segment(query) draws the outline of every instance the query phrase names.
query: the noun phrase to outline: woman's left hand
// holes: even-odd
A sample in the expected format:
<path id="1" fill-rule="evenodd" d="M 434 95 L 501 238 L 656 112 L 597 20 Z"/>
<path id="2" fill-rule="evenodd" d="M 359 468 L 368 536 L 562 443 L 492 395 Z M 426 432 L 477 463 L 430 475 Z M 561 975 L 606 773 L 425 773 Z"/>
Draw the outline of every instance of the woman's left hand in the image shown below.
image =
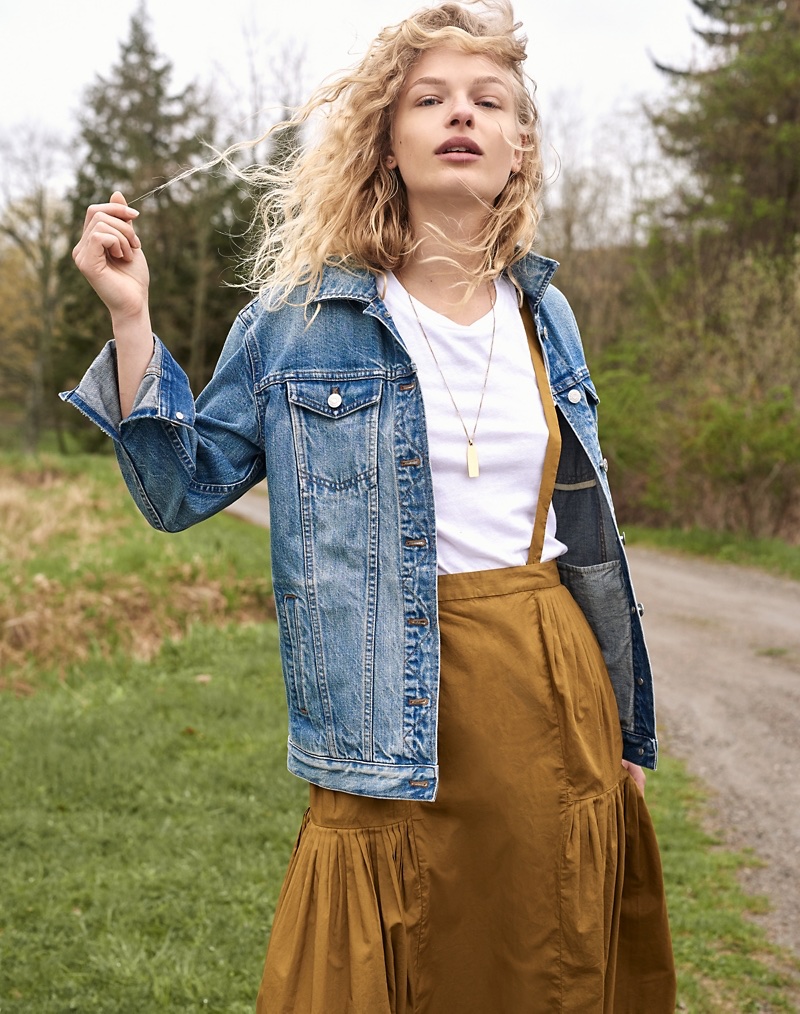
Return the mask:
<path id="1" fill-rule="evenodd" d="M 646 775 L 644 769 L 640 766 L 624 759 L 621 762 L 622 766 L 630 773 L 642 797 L 644 797 L 645 793 Z"/>

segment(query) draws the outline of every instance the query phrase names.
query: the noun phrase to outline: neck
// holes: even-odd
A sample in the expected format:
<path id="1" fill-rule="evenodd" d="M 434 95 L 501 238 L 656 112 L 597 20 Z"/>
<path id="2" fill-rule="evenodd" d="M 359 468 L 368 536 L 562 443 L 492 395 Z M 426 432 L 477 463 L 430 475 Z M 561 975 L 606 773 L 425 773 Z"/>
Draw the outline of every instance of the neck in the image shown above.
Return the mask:
<path id="1" fill-rule="evenodd" d="M 459 211 L 457 216 L 441 211 L 422 217 L 409 211 L 416 243 L 413 253 L 407 257 L 397 274 L 406 290 L 426 305 L 459 323 L 470 324 L 485 314 L 491 305 L 493 294 L 491 283 L 482 285 L 468 296 L 469 282 L 480 263 L 480 256 L 467 254 L 458 246 L 475 244 L 485 231 L 485 212 L 481 210 L 468 214 Z"/>

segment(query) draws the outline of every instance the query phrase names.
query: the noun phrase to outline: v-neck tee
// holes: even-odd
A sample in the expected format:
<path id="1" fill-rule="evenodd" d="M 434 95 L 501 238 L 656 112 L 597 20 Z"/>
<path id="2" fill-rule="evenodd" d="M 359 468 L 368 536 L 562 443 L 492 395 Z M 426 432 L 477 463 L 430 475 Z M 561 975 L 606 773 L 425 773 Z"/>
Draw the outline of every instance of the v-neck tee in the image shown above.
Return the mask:
<path id="1" fill-rule="evenodd" d="M 460 325 L 413 299 L 391 272 L 383 300 L 415 365 L 424 403 L 435 504 L 438 573 L 449 574 L 527 564 L 548 438 L 548 429 L 515 290 L 508 278 L 497 279 L 494 315 L 494 348 L 474 440 L 479 462 L 479 477 L 468 477 L 466 432 L 472 436 L 481 399 L 492 340 L 493 316 L 492 310 L 471 325 Z M 556 538 L 556 515 L 550 504 L 541 561 L 557 559 L 568 548 Z"/>

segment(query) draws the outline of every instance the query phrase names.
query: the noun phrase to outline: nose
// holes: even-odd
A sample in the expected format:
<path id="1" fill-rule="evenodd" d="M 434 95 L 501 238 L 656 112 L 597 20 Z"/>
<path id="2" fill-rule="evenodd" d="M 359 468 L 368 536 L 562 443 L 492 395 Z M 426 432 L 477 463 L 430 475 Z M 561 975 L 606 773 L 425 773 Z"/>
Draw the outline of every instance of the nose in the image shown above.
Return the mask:
<path id="1" fill-rule="evenodd" d="M 474 126 L 474 111 L 466 96 L 459 96 L 454 98 L 448 114 L 448 122 L 450 126 L 455 126 L 462 125 L 468 127 Z"/>

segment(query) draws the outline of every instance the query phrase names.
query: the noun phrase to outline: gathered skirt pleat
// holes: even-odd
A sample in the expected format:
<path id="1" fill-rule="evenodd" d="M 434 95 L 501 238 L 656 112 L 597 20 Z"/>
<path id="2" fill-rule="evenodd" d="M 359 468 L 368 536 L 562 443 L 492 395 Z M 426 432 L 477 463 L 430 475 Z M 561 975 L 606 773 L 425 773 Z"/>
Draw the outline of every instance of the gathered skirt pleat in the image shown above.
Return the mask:
<path id="1" fill-rule="evenodd" d="M 616 704 L 600 649 L 578 606 L 559 580 L 555 563 L 445 576 L 438 581 L 442 656 L 439 715 L 440 788 L 435 803 L 365 798 L 311 786 L 311 797 L 277 907 L 258 1003 L 258 1014 L 626 1014 L 672 1014 L 675 1002 L 675 979 L 658 849 L 649 813 L 630 775 L 621 767 L 621 737 Z"/>

